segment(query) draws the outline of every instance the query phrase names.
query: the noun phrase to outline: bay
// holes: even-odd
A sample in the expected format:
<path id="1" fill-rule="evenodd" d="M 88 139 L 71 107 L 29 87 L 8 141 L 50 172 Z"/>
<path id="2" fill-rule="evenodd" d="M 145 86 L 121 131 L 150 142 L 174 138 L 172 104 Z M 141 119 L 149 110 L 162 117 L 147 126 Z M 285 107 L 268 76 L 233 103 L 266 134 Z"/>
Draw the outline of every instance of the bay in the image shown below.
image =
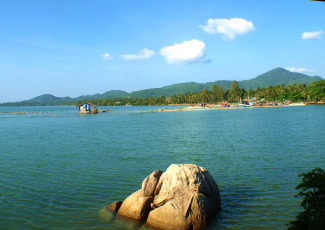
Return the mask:
<path id="1" fill-rule="evenodd" d="M 80 115 L 75 107 L 0 107 L 0 229 L 150 229 L 150 227 L 137 225 L 117 219 L 103 211 L 103 207 L 111 202 L 124 199 L 133 192 L 139 189 L 144 178 L 155 170 L 165 171 L 170 164 L 193 163 L 207 168 L 221 189 L 222 210 L 215 220 L 210 224 L 209 229 L 286 229 L 286 225 L 301 210 L 299 206 L 300 200 L 294 196 L 297 192 L 294 187 L 302 180 L 297 175 L 317 167 L 325 168 L 325 106 L 314 106 L 191 111 L 155 112 L 159 109 L 177 109 L 173 106 L 152 107 L 101 107 L 109 111 L 96 115 Z"/>

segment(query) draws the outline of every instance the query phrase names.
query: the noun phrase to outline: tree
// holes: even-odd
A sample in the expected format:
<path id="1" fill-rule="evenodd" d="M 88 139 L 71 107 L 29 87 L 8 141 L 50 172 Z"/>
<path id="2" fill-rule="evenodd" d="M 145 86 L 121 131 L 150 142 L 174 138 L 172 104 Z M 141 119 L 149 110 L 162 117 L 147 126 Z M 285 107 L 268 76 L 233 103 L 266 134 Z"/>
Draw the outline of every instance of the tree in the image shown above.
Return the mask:
<path id="1" fill-rule="evenodd" d="M 316 102 L 325 98 L 325 80 L 321 80 L 311 83 L 308 87 L 308 93 L 310 98 Z"/>
<path id="2" fill-rule="evenodd" d="M 285 101 L 283 100 L 287 99 L 287 90 L 286 88 L 283 84 L 277 87 L 277 97 L 278 99 L 276 100 Z"/>
<path id="3" fill-rule="evenodd" d="M 250 89 L 249 89 L 247 93 L 248 98 L 250 98 L 254 97 L 254 90 Z"/>
<path id="4" fill-rule="evenodd" d="M 205 88 L 201 91 L 200 96 L 201 96 L 201 100 L 203 103 L 207 103 L 209 99 L 209 93 L 207 89 Z"/>
<path id="5" fill-rule="evenodd" d="M 241 93 L 239 86 L 237 81 L 233 80 L 235 81 L 232 81 L 231 86 L 230 93 L 229 97 L 230 95 L 229 99 L 234 102 L 235 101 L 239 101 Z"/>
<path id="6" fill-rule="evenodd" d="M 219 85 L 213 85 L 212 88 L 212 93 L 211 91 L 212 97 L 212 99 L 211 97 L 213 103 L 218 102 L 222 102 L 224 98 L 225 92 L 224 88 Z"/>
<path id="7" fill-rule="evenodd" d="M 325 229 L 325 171 L 320 168 L 316 168 L 311 171 L 300 175 L 298 175 L 303 177 L 301 183 L 295 188 L 301 190 L 295 197 L 303 197 L 301 205 L 305 210 L 301 212 L 296 216 L 296 220 L 290 222 L 288 229 L 291 230 L 321 230 Z"/>
<path id="8" fill-rule="evenodd" d="M 217 90 L 218 92 L 217 85 L 214 84 L 213 86 L 212 84 L 211 97 L 210 99 L 212 103 L 216 103 L 218 100 L 218 95 L 216 94 L 218 94 Z"/>

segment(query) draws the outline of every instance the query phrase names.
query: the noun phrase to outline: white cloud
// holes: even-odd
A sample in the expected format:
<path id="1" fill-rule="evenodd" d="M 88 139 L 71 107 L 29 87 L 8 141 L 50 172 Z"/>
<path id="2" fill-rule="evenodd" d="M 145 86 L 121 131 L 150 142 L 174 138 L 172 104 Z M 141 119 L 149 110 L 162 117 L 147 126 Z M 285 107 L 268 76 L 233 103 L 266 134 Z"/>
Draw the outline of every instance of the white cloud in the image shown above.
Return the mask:
<path id="1" fill-rule="evenodd" d="M 108 60 L 112 59 L 112 58 L 109 53 L 104 53 L 102 56 L 103 59 Z"/>
<path id="2" fill-rule="evenodd" d="M 168 64 L 188 64 L 197 62 L 204 61 L 203 59 L 205 56 L 205 51 L 206 47 L 204 42 L 194 39 L 189 41 L 184 41 L 183 43 L 177 44 L 176 43 L 172 46 L 168 46 L 164 47 L 160 50 L 160 54 L 165 57 L 166 60 Z"/>
<path id="3" fill-rule="evenodd" d="M 310 32 L 306 32 L 302 33 L 302 39 L 304 40 L 317 39 L 321 39 L 322 34 L 324 34 L 324 31 L 319 30 L 319 31 Z"/>
<path id="4" fill-rule="evenodd" d="M 309 72 L 315 72 L 315 70 L 304 68 L 289 67 L 286 67 L 285 69 L 291 72 L 296 72 L 300 73 Z"/>
<path id="5" fill-rule="evenodd" d="M 237 35 L 244 34 L 248 33 L 255 30 L 254 26 L 252 22 L 242 18 L 221 19 L 210 19 L 212 18 L 208 19 L 205 26 L 201 25 L 199 27 L 203 29 L 206 32 L 210 34 L 214 34 L 219 33 L 223 34 L 222 38 L 226 40 L 227 39 L 234 40 Z"/>
<path id="6" fill-rule="evenodd" d="M 155 55 L 155 51 L 147 49 L 148 48 L 143 48 L 145 49 L 140 50 L 138 54 L 137 55 L 131 54 L 121 55 L 119 56 L 125 60 L 135 60 L 148 59 L 153 56 Z"/>

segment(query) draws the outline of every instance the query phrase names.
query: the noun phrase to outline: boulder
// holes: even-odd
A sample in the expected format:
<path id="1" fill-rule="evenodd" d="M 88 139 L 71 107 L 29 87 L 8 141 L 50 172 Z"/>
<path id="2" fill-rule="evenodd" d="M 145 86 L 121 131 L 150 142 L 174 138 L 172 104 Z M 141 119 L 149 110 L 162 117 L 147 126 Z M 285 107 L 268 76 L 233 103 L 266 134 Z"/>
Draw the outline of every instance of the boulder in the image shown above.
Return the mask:
<path id="1" fill-rule="evenodd" d="M 119 210 L 118 211 L 117 215 L 119 215 L 135 219 L 136 220 L 142 220 L 146 218 L 151 209 L 151 204 L 154 198 L 145 196 L 143 190 L 141 189 L 132 194 L 124 200 Z"/>
<path id="2" fill-rule="evenodd" d="M 152 205 L 153 209 L 149 214 L 147 221 L 150 225 L 164 229 L 205 229 L 208 219 L 214 214 L 216 210 L 220 208 L 220 193 L 217 185 L 210 174 L 205 168 L 190 164 L 178 165 L 173 164 L 162 174 L 156 187 L 154 200 Z"/>
<path id="3" fill-rule="evenodd" d="M 190 164 L 183 164 L 179 165 L 173 164 L 168 167 L 165 173 L 161 171 L 155 171 L 148 176 L 142 183 L 142 188 L 132 194 L 124 200 L 120 208 L 118 208 L 119 203 L 115 202 L 108 206 L 112 210 L 118 211 L 116 216 L 123 216 L 139 220 L 147 220 L 148 224 L 162 229 L 185 230 L 196 230 L 205 228 L 208 221 L 220 207 L 220 194 L 218 186 L 210 174 L 205 168 Z"/>

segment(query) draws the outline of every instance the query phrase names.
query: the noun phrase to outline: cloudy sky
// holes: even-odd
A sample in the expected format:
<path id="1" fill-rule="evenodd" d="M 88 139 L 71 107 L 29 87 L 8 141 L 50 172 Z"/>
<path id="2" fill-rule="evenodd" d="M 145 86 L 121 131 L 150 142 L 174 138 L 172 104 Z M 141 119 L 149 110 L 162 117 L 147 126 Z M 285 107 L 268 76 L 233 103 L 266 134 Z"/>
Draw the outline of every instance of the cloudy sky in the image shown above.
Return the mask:
<path id="1" fill-rule="evenodd" d="M 75 97 L 88 94 L 103 93 L 109 90 L 119 89 L 129 92 L 142 89 L 160 87 L 176 83 L 191 82 L 204 82 L 220 80 L 239 80 L 250 79 L 271 69 L 281 67 L 296 72 L 325 77 L 325 3 L 305 0 L 271 0 L 267 1 L 247 0 L 206 0 L 202 1 L 190 0 L 60 0 L 53 1 L 35 0 L 1 1 L 0 8 L 0 102 L 17 101 L 28 99 L 47 93 L 57 96 L 66 96 Z"/>

